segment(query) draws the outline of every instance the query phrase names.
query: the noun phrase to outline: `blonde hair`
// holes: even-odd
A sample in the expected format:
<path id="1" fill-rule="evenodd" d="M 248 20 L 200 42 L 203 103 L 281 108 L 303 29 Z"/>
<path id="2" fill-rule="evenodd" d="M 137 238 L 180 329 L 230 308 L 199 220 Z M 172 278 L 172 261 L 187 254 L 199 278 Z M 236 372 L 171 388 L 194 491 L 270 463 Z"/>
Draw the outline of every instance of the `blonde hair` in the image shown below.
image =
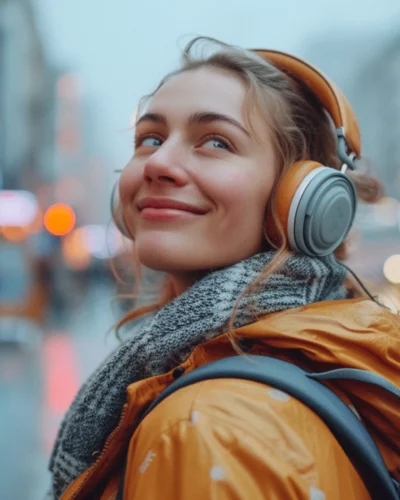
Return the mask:
<path id="1" fill-rule="evenodd" d="M 281 267 L 292 254 L 288 246 L 287 237 L 276 215 L 276 191 L 280 181 L 294 163 L 301 160 L 313 160 L 325 165 L 339 169 L 341 164 L 336 151 L 336 138 L 331 120 L 316 97 L 297 79 L 286 74 L 253 52 L 206 37 L 196 37 L 187 44 L 183 51 L 181 67 L 164 78 L 153 93 L 140 99 L 138 117 L 145 102 L 152 96 L 171 78 L 184 72 L 204 68 L 211 68 L 225 71 L 242 80 L 247 86 L 245 105 L 247 123 L 255 137 L 259 139 L 251 123 L 251 116 L 255 110 L 261 113 L 267 124 L 273 144 L 278 164 L 278 175 L 267 205 L 267 212 L 274 222 L 279 234 L 279 241 L 271 241 L 266 233 L 265 237 L 269 245 L 276 249 L 276 254 L 270 264 L 264 268 L 257 278 L 238 298 L 229 325 L 228 334 L 236 351 L 241 352 L 235 340 L 233 326 L 237 307 L 241 300 Z M 117 324 L 117 330 L 126 323 L 161 308 L 175 297 L 171 280 L 167 278 L 162 288 L 159 298 L 156 302 L 135 308 L 124 316 Z M 369 203 L 377 201 L 381 195 L 381 185 L 377 180 L 358 169 L 357 173 L 348 172 L 355 184 L 359 199 Z M 333 252 L 339 260 L 345 260 L 347 253 L 347 239 Z M 208 55 L 203 52 L 196 56 L 195 49 L 199 47 L 207 48 L 206 44 L 216 49 Z"/>

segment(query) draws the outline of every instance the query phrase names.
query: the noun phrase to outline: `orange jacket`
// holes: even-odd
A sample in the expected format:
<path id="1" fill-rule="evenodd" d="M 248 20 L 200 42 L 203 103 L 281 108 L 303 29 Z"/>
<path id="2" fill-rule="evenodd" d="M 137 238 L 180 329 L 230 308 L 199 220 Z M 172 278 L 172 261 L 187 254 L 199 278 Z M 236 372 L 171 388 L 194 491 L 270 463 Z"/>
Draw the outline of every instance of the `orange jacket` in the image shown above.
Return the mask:
<path id="1" fill-rule="evenodd" d="M 251 381 L 227 379 L 205 381 L 182 389 L 163 401 L 142 423 L 132 437 L 132 430 L 139 412 L 178 375 L 211 361 L 235 354 L 225 334 L 197 347 L 189 358 L 176 370 L 131 384 L 127 389 L 127 400 L 118 426 L 109 437 L 95 464 L 70 485 L 61 500 L 97 498 L 108 500 L 115 498 L 127 444 L 129 443 L 124 500 L 133 500 L 278 499 L 315 500 L 332 499 L 365 500 L 370 498 L 352 465 L 324 423 L 307 407 L 297 400 L 271 387 Z M 368 300 L 355 299 L 340 301 L 315 303 L 308 306 L 271 314 L 237 331 L 241 338 L 252 339 L 251 354 L 267 354 L 315 371 L 346 367 L 371 370 L 400 387 L 400 318 Z M 400 413 L 397 399 L 380 388 L 344 380 L 329 386 L 345 401 L 356 409 L 380 448 L 387 465 L 396 478 L 400 479 Z"/>

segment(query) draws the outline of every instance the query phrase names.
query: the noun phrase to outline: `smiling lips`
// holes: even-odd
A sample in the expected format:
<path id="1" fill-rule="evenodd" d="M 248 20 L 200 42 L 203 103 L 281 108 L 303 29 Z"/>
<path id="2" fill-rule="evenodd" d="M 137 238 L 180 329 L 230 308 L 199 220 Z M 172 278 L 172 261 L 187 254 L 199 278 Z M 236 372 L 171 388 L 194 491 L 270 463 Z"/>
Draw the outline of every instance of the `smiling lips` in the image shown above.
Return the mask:
<path id="1" fill-rule="evenodd" d="M 166 221 L 176 219 L 182 217 L 203 215 L 208 211 L 204 209 L 181 201 L 165 198 L 145 197 L 139 201 L 137 205 L 142 219 Z"/>

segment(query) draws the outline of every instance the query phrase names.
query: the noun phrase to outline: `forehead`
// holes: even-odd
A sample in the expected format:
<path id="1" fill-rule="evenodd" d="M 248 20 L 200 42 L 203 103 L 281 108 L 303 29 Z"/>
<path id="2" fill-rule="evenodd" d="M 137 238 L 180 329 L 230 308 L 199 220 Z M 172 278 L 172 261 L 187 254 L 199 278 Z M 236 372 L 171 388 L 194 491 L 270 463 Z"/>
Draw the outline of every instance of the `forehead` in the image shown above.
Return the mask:
<path id="1" fill-rule="evenodd" d="M 211 68 L 200 68 L 194 70 L 190 70 L 175 76 L 170 79 L 157 91 L 148 104 L 146 112 L 155 112 L 168 114 L 183 113 L 190 113 L 200 111 L 210 111 L 230 115 L 238 119 L 243 117 L 243 106 L 247 89 L 245 83 L 238 77 L 223 70 Z"/>

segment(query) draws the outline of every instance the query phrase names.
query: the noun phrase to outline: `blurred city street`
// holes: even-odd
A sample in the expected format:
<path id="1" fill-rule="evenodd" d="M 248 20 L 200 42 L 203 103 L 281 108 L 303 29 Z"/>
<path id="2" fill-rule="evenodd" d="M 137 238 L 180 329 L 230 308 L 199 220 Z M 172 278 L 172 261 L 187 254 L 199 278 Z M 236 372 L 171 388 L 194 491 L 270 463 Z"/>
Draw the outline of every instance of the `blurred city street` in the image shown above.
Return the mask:
<path id="1" fill-rule="evenodd" d="M 53 325 L 42 331 L 32 328 L 20 342 L 0 342 L 0 448 L 4 457 L 0 471 L 0 481 L 2 485 L 1 498 L 9 500 L 37 500 L 42 499 L 49 483 L 47 469 L 49 454 L 61 420 L 79 386 L 117 344 L 114 333 L 106 334 L 115 320 L 113 316 L 111 301 L 114 295 L 113 287 L 106 283 L 91 283 L 83 298 L 80 306 L 58 324 L 53 319 Z"/>

